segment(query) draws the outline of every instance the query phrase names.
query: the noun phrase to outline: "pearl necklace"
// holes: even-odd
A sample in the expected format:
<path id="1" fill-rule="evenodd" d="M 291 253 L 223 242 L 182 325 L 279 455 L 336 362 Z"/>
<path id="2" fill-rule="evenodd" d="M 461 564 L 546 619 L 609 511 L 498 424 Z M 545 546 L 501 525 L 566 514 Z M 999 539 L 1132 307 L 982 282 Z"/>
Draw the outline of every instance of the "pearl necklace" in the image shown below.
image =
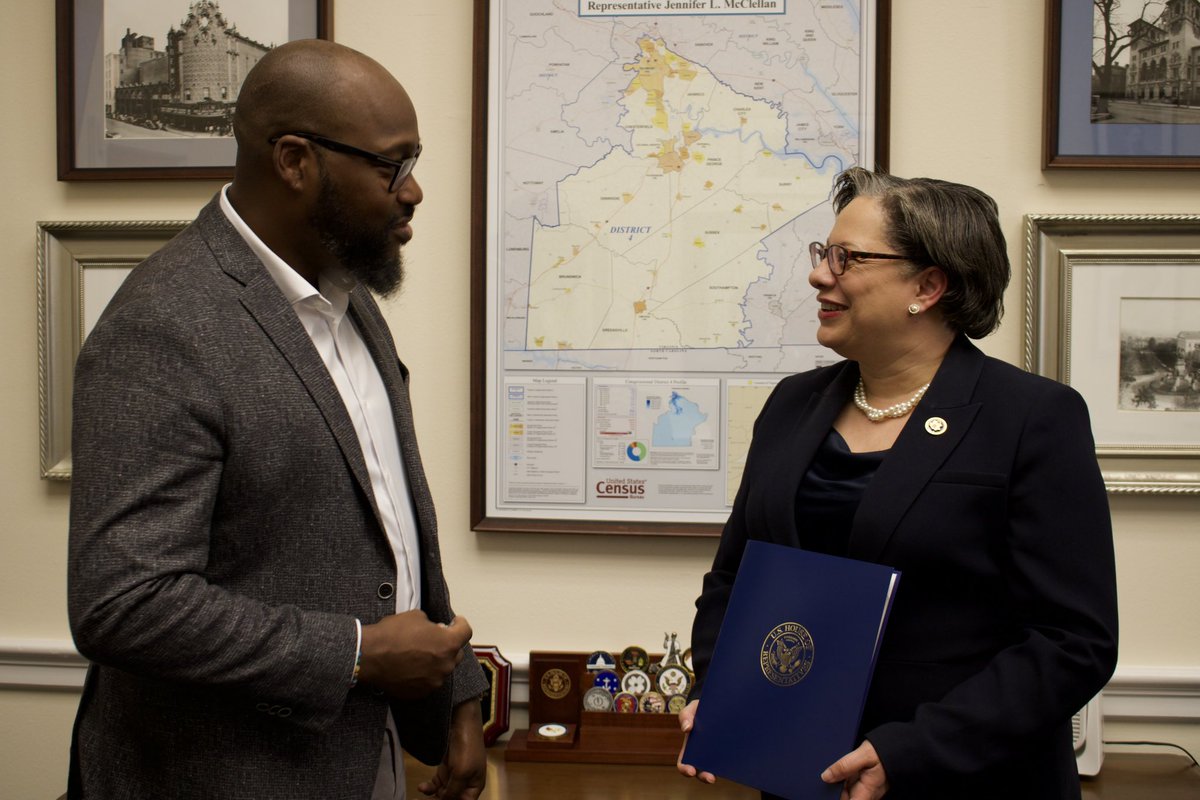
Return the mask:
<path id="1" fill-rule="evenodd" d="M 923 396 L 930 384 L 928 383 L 919 388 L 911 398 L 883 409 L 878 409 L 870 405 L 866 401 L 864 385 L 861 376 L 854 392 L 854 403 L 863 414 L 872 422 L 880 422 L 889 418 L 899 418 L 907 415 Z"/>

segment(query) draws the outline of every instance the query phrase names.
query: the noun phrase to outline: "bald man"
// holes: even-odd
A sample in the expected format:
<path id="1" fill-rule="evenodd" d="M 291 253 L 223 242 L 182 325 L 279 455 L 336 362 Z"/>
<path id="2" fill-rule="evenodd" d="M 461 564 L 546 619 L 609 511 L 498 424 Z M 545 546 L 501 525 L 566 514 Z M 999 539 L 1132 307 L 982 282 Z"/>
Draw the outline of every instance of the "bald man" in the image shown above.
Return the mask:
<path id="1" fill-rule="evenodd" d="M 402 748 L 439 769 L 419 790 L 436 798 L 475 798 L 483 788 L 485 763 L 478 698 L 487 686 L 469 647 L 470 625 L 452 612 L 441 566 L 435 514 L 414 434 L 406 372 L 372 294 L 392 295 L 402 282 L 401 247 L 413 237 L 412 220 L 423 193 L 412 172 L 421 148 L 415 111 L 402 86 L 376 62 L 346 47 L 323 41 L 300 41 L 277 47 L 252 68 L 241 89 L 234 121 L 238 152 L 234 178 L 180 235 L 134 270 L 108 306 L 80 353 L 76 371 L 68 586 L 70 620 L 77 647 L 91 661 L 71 743 L 71 798 L 404 798 Z"/>

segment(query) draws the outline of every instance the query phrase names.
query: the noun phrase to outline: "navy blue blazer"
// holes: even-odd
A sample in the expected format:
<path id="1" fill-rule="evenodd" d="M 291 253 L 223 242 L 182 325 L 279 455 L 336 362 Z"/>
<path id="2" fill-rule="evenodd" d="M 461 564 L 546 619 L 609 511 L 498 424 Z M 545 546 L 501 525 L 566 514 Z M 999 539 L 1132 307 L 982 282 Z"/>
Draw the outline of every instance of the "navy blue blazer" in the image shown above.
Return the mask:
<path id="1" fill-rule="evenodd" d="M 929 388 L 866 489 L 852 525 L 848 556 L 897 568 L 903 573 L 860 728 L 878 752 L 892 787 L 888 798 L 982 797 L 1067 798 L 1080 796 L 1069 718 L 1104 686 L 1116 665 L 1117 608 L 1111 522 L 1084 401 L 1074 389 L 986 356 L 961 335 L 953 343 Z M 770 396 L 757 421 L 743 479 L 710 572 L 704 577 L 692 638 L 698 697 L 746 540 L 751 538 L 798 547 L 801 539 L 794 507 L 798 484 L 838 414 L 849 401 L 859 376 L 857 363 L 847 361 L 785 378 Z M 926 431 L 926 419 L 944 419 L 945 431 L 938 436 Z"/>

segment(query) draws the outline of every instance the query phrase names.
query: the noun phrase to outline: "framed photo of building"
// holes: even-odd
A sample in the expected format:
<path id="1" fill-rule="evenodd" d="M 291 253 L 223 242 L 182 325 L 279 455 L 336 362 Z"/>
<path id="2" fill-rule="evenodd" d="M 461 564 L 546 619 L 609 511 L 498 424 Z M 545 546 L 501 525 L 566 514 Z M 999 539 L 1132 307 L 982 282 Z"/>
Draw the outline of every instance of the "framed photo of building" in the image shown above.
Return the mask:
<path id="1" fill-rule="evenodd" d="M 1073 386 L 1087 401 L 1100 466 L 1110 493 L 1200 494 L 1200 215 L 1030 215 L 1026 217 L 1026 283 L 1024 368 Z"/>
<path id="2" fill-rule="evenodd" d="M 164 179 L 219 179 L 231 177 L 236 150 L 232 134 L 232 113 L 244 75 L 274 46 L 300 38 L 332 38 L 332 0 L 56 0 L 58 147 L 59 180 Z"/>
<path id="3" fill-rule="evenodd" d="M 1043 156 L 1043 168 L 1200 169 L 1200 0 L 1152 0 L 1148 2 L 1122 2 L 1118 0 L 1047 0 Z"/>
<path id="4" fill-rule="evenodd" d="M 534 0 L 476 0 L 472 244 L 472 525 L 479 531 L 717 536 L 728 516 L 740 480 L 754 420 L 774 385 L 785 376 L 839 359 L 816 341 L 818 303 L 807 281 L 809 242 L 825 239 L 834 219 L 830 198 L 835 177 L 852 166 L 875 168 L 887 165 L 890 0 L 708 2 L 673 0 L 656 3 Z"/>

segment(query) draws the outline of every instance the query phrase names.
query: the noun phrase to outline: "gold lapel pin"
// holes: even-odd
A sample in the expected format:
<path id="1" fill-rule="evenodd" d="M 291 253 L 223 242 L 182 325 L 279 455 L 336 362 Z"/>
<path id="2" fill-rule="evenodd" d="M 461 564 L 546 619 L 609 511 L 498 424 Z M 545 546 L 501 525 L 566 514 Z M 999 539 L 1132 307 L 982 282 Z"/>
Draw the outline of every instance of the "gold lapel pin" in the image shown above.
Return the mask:
<path id="1" fill-rule="evenodd" d="M 927 419 L 924 424 L 925 432 L 938 437 L 947 431 L 948 425 L 944 419 L 940 417 L 935 416 Z"/>

